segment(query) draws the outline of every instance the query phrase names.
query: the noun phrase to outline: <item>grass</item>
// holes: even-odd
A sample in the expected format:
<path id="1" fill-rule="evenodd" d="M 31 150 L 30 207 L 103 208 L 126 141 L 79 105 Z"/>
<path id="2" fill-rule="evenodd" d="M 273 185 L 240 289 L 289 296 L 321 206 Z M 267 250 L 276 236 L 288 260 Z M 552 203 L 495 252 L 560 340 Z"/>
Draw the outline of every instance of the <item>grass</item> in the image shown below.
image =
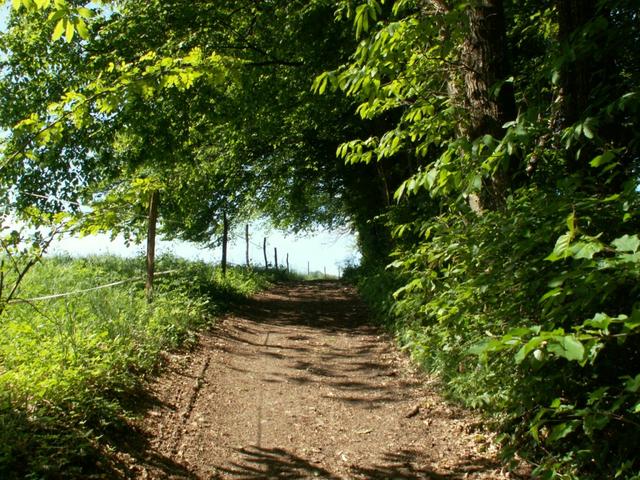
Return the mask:
<path id="1" fill-rule="evenodd" d="M 102 256 L 85 258 L 55 257 L 44 260 L 31 271 L 21 286 L 19 297 L 25 299 L 56 293 L 74 291 L 135 277 L 141 279 L 116 286 L 56 299 L 9 305 L 0 318 L 0 478 L 78 478 L 89 472 L 106 447 L 109 430 L 120 428 L 130 414 L 125 406 L 145 375 L 157 365 L 159 353 L 192 341 L 197 330 L 212 324 L 216 316 L 228 308 L 229 304 L 267 286 L 269 281 L 285 279 L 246 269 L 231 268 L 223 279 L 220 270 L 201 262 L 191 262 L 171 257 L 159 258 L 157 270 L 177 270 L 177 273 L 156 278 L 153 304 L 146 301 L 143 286 L 144 260 Z"/>

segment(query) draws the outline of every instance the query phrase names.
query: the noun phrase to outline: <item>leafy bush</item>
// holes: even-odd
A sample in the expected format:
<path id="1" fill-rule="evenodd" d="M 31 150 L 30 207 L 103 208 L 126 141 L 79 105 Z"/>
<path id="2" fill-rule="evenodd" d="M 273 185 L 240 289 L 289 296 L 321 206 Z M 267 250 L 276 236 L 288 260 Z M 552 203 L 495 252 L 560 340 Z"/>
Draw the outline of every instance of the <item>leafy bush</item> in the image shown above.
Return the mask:
<path id="1" fill-rule="evenodd" d="M 160 351 L 178 346 L 189 340 L 196 329 L 212 323 L 214 316 L 232 302 L 268 284 L 263 275 L 240 269 L 229 269 L 224 280 L 218 270 L 201 262 L 191 262 L 171 257 L 163 257 L 158 260 L 158 270 L 175 270 L 173 274 L 157 277 L 153 304 L 148 304 L 143 289 L 143 282 L 138 280 L 104 289 L 48 300 L 10 304 L 1 317 L 0 342 L 0 474 L 3 478 L 46 478 L 77 475 L 93 463 L 100 448 L 99 436 L 117 425 L 127 414 L 123 404 L 138 385 L 142 374 L 155 368 Z M 128 260 L 116 257 L 91 257 L 79 259 L 57 257 L 44 260 L 32 270 L 21 286 L 19 297 L 25 299 L 56 293 L 80 290 L 129 278 L 142 278 L 143 259 Z"/>
<path id="2" fill-rule="evenodd" d="M 470 407 L 484 408 L 501 431 L 507 457 L 517 452 L 532 462 L 540 478 L 634 478 L 639 468 L 634 447 L 640 443 L 640 302 L 640 241 L 634 221 L 639 196 L 633 191 L 604 200 L 572 190 L 521 189 L 509 198 L 505 208 L 479 216 L 471 212 L 450 213 L 404 226 L 392 271 L 366 271 L 360 282 L 362 292 L 392 323 L 402 346 L 425 368 L 440 375 L 448 395 Z M 402 286 L 390 295 L 394 282 L 403 279 Z"/>

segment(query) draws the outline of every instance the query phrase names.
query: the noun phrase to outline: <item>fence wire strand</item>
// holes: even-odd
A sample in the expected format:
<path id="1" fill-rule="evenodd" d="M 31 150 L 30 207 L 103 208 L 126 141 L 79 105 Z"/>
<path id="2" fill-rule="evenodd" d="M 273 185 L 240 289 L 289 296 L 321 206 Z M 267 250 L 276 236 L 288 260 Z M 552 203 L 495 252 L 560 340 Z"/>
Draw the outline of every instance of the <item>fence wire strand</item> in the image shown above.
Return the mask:
<path id="1" fill-rule="evenodd" d="M 107 284 L 94 287 L 56 294 L 47 295 L 28 299 L 15 299 L 8 302 L 10 304 L 29 303 L 39 301 L 61 298 L 80 294 L 116 286 L 132 282 L 145 280 L 146 276 L 138 276 L 127 279 L 114 282 Z M 158 272 L 153 275 L 156 277 L 178 272 L 176 269 L 162 272 Z"/>

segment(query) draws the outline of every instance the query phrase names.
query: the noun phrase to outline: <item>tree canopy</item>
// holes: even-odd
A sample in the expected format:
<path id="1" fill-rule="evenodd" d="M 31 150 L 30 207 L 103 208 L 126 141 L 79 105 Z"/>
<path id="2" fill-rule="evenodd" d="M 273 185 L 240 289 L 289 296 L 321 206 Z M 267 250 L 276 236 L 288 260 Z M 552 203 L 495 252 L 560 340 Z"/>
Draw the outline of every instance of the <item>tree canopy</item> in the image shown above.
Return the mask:
<path id="1" fill-rule="evenodd" d="M 640 80 L 640 7 L 632 0 L 470 0 L 283 0 L 104 2 L 14 0 L 9 28 L 0 35 L 0 128 L 8 130 L 0 161 L 3 201 L 22 214 L 76 212 L 65 200 L 92 205 L 93 215 L 79 214 L 81 228 L 135 234 L 143 225 L 147 197 L 154 191 L 161 191 L 161 227 L 167 236 L 215 243 L 225 216 L 237 222 L 260 216 L 270 217 L 275 225 L 294 230 L 348 225 L 357 233 L 363 260 L 358 276 L 361 291 L 419 363 L 441 375 L 454 399 L 485 410 L 503 433 L 505 454 L 526 456 L 544 478 L 637 478 L 636 446 L 640 440 L 640 374 L 637 367 L 640 350 L 638 199 Z"/>

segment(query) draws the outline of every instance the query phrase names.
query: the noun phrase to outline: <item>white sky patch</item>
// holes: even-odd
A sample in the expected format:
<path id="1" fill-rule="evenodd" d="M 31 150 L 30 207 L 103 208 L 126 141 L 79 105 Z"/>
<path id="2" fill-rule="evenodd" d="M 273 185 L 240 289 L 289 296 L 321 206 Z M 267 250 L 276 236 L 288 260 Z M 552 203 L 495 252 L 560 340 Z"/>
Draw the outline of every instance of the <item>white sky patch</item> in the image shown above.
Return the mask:
<path id="1" fill-rule="evenodd" d="M 337 275 L 346 263 L 357 263 L 359 259 L 355 238 L 352 234 L 329 232 L 323 232 L 302 236 L 292 236 L 280 231 L 272 230 L 268 232 L 250 229 L 250 262 L 254 265 L 264 267 L 263 239 L 267 236 L 267 255 L 270 266 L 274 265 L 274 246 L 278 251 L 278 262 L 281 266 L 286 264 L 287 253 L 291 269 L 300 273 L 315 272 L 324 273 L 325 268 L 328 275 Z M 54 242 L 49 254 L 67 253 L 74 256 L 82 256 L 96 254 L 110 254 L 131 257 L 145 255 L 145 243 L 127 246 L 122 237 L 117 237 L 113 240 L 106 234 L 81 237 L 66 237 Z M 157 255 L 164 253 L 171 253 L 184 258 L 218 263 L 221 259 L 221 247 L 213 249 L 204 248 L 192 243 L 180 241 L 164 241 L 160 239 L 157 242 Z M 231 240 L 228 252 L 228 261 L 232 264 L 245 265 L 245 241 L 243 232 Z"/>

